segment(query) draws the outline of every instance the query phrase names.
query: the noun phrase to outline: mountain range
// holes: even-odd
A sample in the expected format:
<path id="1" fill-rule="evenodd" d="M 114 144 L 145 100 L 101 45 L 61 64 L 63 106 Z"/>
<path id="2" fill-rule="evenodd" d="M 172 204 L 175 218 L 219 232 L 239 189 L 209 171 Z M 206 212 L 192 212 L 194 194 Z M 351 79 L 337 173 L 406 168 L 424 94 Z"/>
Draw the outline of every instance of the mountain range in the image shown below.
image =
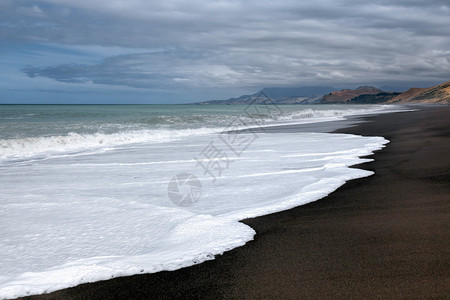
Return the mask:
<path id="1" fill-rule="evenodd" d="M 333 87 L 325 86 L 287 87 L 279 87 L 265 88 L 252 95 L 244 95 L 237 98 L 232 98 L 225 100 L 215 100 L 200 102 L 194 104 L 224 104 L 228 105 L 233 104 L 332 104 L 363 104 L 386 103 L 421 103 L 450 104 L 450 80 L 440 85 L 427 88 L 412 88 L 404 92 L 387 92 L 372 86 L 361 86 L 355 89 L 349 89 L 337 90 Z"/>
<path id="2" fill-rule="evenodd" d="M 405 92 L 400 94 L 393 98 L 387 102 L 394 103 L 402 103 L 406 102 L 411 103 L 429 103 L 446 104 L 450 104 L 450 80 L 444 83 L 433 87 L 425 88 L 412 88 Z"/>
<path id="3" fill-rule="evenodd" d="M 332 93 L 335 89 L 333 87 L 323 86 L 307 86 L 305 87 L 280 87 L 264 88 L 256 93 L 251 95 L 244 95 L 237 98 L 232 98 L 225 100 L 214 100 L 197 103 L 198 104 L 254 104 L 272 102 L 278 104 L 309 104 L 318 103 L 324 94 Z"/>

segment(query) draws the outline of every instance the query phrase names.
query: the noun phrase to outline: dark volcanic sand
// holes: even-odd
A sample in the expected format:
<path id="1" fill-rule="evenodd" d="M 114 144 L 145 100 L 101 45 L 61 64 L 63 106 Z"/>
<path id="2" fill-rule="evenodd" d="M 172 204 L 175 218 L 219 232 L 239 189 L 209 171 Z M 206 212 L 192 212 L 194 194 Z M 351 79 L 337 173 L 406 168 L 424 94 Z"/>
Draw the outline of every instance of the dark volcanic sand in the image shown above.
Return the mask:
<path id="1" fill-rule="evenodd" d="M 357 167 L 377 172 L 374 176 L 350 181 L 329 196 L 316 202 L 287 211 L 243 221 L 256 230 L 257 234 L 254 241 L 205 263 L 175 271 L 119 278 L 91 284 L 87 284 L 41 296 L 30 297 L 30 299 L 144 299 L 203 298 L 213 299 L 224 298 L 344 298 L 417 298 L 450 298 L 450 106 L 437 107 L 422 107 L 419 111 L 381 115 L 367 118 L 370 122 L 337 131 L 346 133 L 383 136 L 392 142 L 372 157 L 376 160 Z"/>

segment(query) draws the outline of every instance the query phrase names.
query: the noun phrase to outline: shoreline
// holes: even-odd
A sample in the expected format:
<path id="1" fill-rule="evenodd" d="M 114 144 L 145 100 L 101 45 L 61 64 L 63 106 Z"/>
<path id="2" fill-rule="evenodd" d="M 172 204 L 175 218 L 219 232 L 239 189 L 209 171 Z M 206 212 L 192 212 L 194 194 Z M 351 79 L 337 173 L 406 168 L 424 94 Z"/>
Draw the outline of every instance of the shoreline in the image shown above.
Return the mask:
<path id="1" fill-rule="evenodd" d="M 448 225 L 449 174 L 450 160 L 449 128 L 450 106 L 436 107 L 419 107 L 418 111 L 365 116 L 357 119 L 373 122 L 361 122 L 332 132 L 382 136 L 391 141 L 387 147 L 371 156 L 376 161 L 356 166 L 357 168 L 375 171 L 375 175 L 350 181 L 323 199 L 293 209 L 242 221 L 257 231 L 255 240 L 204 263 L 179 270 L 132 276 L 85 284 L 47 294 L 28 297 L 22 299 L 95 299 L 200 298 L 378 298 L 443 297 L 450 294 L 450 281 L 447 275 L 450 245 Z"/>

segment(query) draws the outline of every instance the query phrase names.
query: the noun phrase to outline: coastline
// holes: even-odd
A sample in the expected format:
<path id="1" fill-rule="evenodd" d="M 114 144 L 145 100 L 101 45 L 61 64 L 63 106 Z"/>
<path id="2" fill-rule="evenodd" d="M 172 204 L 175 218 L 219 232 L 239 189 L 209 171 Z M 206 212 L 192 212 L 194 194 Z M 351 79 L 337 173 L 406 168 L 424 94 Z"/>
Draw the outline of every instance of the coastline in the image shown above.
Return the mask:
<path id="1" fill-rule="evenodd" d="M 23 299 L 162 299 L 187 297 L 194 298 L 367 298 L 421 298 L 444 297 L 450 293 L 450 281 L 447 275 L 450 245 L 448 225 L 449 173 L 450 162 L 449 127 L 450 107 L 446 106 L 420 107 L 418 111 L 387 114 L 360 118 L 369 121 L 334 131 L 342 133 L 383 136 L 392 142 L 374 155 L 375 162 L 361 164 L 358 168 L 375 171 L 375 175 L 351 181 L 321 200 L 286 211 L 242 221 L 257 231 L 255 240 L 204 263 L 175 271 L 125 277 L 82 285 L 48 294 L 29 297 Z"/>

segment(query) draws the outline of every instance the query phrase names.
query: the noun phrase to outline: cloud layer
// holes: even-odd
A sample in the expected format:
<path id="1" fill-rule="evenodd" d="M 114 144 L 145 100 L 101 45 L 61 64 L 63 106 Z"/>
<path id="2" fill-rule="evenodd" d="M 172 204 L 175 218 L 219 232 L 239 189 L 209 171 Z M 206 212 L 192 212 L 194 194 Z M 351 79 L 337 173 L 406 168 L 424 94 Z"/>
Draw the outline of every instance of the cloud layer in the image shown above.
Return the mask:
<path id="1" fill-rule="evenodd" d="M 333 84 L 421 81 L 444 81 L 450 79 L 450 7 L 448 1 L 429 1 L 383 0 L 362 2 L 349 0 L 279 1 L 210 1 L 80 0 L 74 1 L 64 0 L 19 1 L 5 0 L 0 3 L 0 38 L 6 43 L 34 43 L 59 45 L 67 48 L 129 49 L 116 54 L 105 50 L 103 57 L 95 62 L 81 63 L 70 61 L 64 63 L 41 65 L 38 61 L 22 68 L 26 75 L 32 78 L 43 77 L 66 83 L 83 83 L 124 86 L 149 89 L 200 89 L 204 87 L 243 88 L 282 85 Z"/>

